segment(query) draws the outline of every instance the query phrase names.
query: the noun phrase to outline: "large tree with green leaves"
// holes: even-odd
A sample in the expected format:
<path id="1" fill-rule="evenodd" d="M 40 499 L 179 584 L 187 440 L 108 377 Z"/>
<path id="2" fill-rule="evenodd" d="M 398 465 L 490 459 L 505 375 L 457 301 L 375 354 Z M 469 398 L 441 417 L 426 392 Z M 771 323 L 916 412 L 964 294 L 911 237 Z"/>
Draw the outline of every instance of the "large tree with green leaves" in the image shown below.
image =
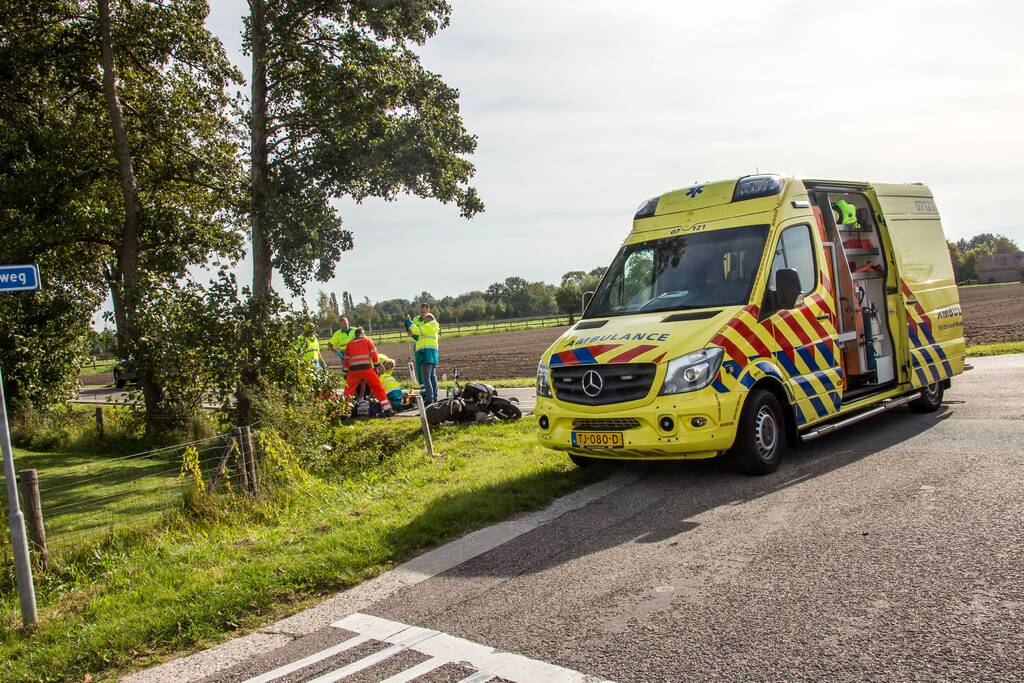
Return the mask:
<path id="1" fill-rule="evenodd" d="M 147 292 L 178 282 L 192 266 L 206 265 L 214 254 L 238 255 L 242 242 L 240 230 L 231 226 L 242 178 L 236 128 L 231 116 L 228 89 L 240 78 L 229 63 L 220 44 L 204 27 L 207 7 L 203 0 L 43 0 L 29 4 L 5 1 L 0 10 L 3 27 L 3 67 L 17 96 L 9 103 L 12 123 L 6 152 L 20 162 L 7 167 L 1 200 L 19 207 L 22 253 L 41 258 L 75 251 L 112 297 L 120 353 L 136 359 L 147 411 L 152 418 L 163 409 L 162 375 L 168 369 L 153 359 L 162 341 L 158 330 L 147 329 L 139 309 Z"/>
<path id="2" fill-rule="evenodd" d="M 42 273 L 43 291 L 0 297 L 0 363 L 4 371 L 4 389 L 16 414 L 31 406 L 46 407 L 65 400 L 76 391 L 76 375 L 84 356 L 92 316 L 102 300 L 104 285 L 102 269 L 110 252 L 107 231 L 111 224 L 104 206 L 113 196 L 104 176 L 103 126 L 93 102 L 81 96 L 85 67 L 67 24 L 75 14 L 75 7 L 66 1 L 42 0 L 33 4 L 0 0 L 0 80 L 4 85 L 4 95 L 0 100 L 0 222 L 4 236 L 0 243 L 0 263 L 38 262 Z"/>
<path id="3" fill-rule="evenodd" d="M 470 180 L 475 169 L 465 157 L 475 151 L 476 138 L 465 130 L 459 111 L 458 92 L 422 66 L 414 49 L 448 25 L 451 7 L 442 0 L 250 0 L 244 38 L 252 63 L 248 120 L 250 149 L 250 220 L 253 267 L 252 294 L 257 303 L 272 300 L 272 273 L 277 268 L 289 290 L 296 293 L 313 277 L 323 282 L 331 277 L 343 253 L 353 247 L 352 233 L 346 229 L 334 200 L 345 196 L 360 201 L 371 196 L 391 199 L 404 192 L 457 204 L 467 219 L 484 208 Z M 248 418 L 249 391 L 239 390 L 239 413 Z M 242 383 L 250 387 L 258 382 L 258 368 L 250 368 Z M 266 307 L 258 305 L 253 310 L 264 319 Z"/>
<path id="4" fill-rule="evenodd" d="M 98 51 L 98 89 L 104 101 L 112 160 L 119 181 L 120 203 L 115 207 L 119 225 L 110 238 L 114 254 L 106 269 L 121 351 L 135 356 L 148 415 L 164 409 L 161 385 L 167 366 L 157 362 L 163 341 L 144 327 L 138 308 L 145 292 L 185 277 L 188 267 L 205 265 L 214 254 L 237 254 L 241 236 L 231 227 L 232 199 L 241 176 L 227 89 L 239 80 L 218 39 L 204 28 L 208 8 L 204 0 L 95 0 L 95 13 L 87 13 L 81 25 L 85 43 Z"/>
<path id="5" fill-rule="evenodd" d="M 270 297 L 273 269 L 278 269 L 288 288 L 297 293 L 312 276 L 322 281 L 331 277 L 342 253 L 354 245 L 332 200 L 345 196 L 360 200 L 373 196 L 391 199 L 402 191 L 458 204 L 466 218 L 484 209 L 476 191 L 467 184 L 475 169 L 465 156 L 475 151 L 476 138 L 467 132 L 459 115 L 458 92 L 422 66 L 414 49 L 448 25 L 451 8 L 445 0 L 250 0 L 244 40 L 252 58 L 249 124 L 251 174 L 250 178 L 253 293 L 258 300 Z"/>

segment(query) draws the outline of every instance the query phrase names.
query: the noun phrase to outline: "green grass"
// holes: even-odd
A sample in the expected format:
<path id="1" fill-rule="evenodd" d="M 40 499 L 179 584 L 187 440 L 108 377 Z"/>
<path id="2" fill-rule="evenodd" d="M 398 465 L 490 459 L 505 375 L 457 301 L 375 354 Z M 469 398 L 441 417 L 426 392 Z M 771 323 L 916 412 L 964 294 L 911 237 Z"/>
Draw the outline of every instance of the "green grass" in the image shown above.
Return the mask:
<path id="1" fill-rule="evenodd" d="M 180 450 L 169 451 L 158 457 L 110 458 L 73 452 L 36 452 L 14 449 L 16 470 L 32 468 L 37 470 L 48 546 L 51 553 L 99 539 L 114 527 L 123 528 L 127 525 L 150 525 L 160 519 L 167 508 L 181 505 L 183 483 L 180 477 Z"/>
<path id="2" fill-rule="evenodd" d="M 363 581 L 426 548 L 522 510 L 535 509 L 602 474 L 575 469 L 563 455 L 539 447 L 532 418 L 512 423 L 441 428 L 435 432 L 435 447 L 445 456 L 438 460 L 427 459 L 414 421 L 379 421 L 346 428 L 368 445 L 354 455 L 364 461 L 355 475 L 300 476 L 267 501 L 223 503 L 204 516 L 169 514 L 156 529 L 94 546 L 38 578 L 40 624 L 29 630 L 17 628 L 15 596 L 9 585 L 2 596 L 0 626 L 0 680 L 81 680 L 88 674 L 105 678 L 237 635 L 313 603 L 315 599 Z"/>
<path id="3" fill-rule="evenodd" d="M 117 359 L 91 359 L 81 369 L 80 374 L 85 375 L 108 373 L 113 371 L 114 366 L 118 363 Z"/>
<path id="4" fill-rule="evenodd" d="M 1020 353 L 1024 353 L 1024 341 L 1016 341 L 1012 342 L 1005 342 L 990 344 L 967 346 L 967 357 L 973 357 L 990 356 Z"/>
<path id="5" fill-rule="evenodd" d="M 498 388 L 523 388 L 534 387 L 536 383 L 535 377 L 522 377 L 518 378 L 492 379 L 479 380 L 473 379 L 471 381 L 478 382 L 482 382 Z M 455 385 L 453 380 L 439 381 L 438 385 L 440 389 L 445 389 Z M 465 383 L 466 379 L 460 379 L 460 383 Z"/>
<path id="6" fill-rule="evenodd" d="M 998 286 L 1019 285 L 1023 283 L 1019 282 L 1002 282 L 1000 283 L 982 283 L 967 285 L 958 285 L 959 289 L 979 287 L 993 287 Z"/>

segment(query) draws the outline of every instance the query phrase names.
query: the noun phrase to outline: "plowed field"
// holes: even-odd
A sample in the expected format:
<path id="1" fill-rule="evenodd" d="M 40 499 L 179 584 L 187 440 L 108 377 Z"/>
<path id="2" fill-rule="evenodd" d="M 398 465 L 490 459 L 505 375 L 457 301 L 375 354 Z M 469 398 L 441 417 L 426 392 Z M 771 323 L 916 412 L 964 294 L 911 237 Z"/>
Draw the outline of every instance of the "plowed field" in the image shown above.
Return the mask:
<path id="1" fill-rule="evenodd" d="M 960 300 L 964 318 L 965 336 L 969 345 L 973 345 L 1024 340 L 1024 284 L 999 285 L 968 287 L 960 289 Z"/>
<path id="2" fill-rule="evenodd" d="M 442 327 L 440 374 L 450 375 L 457 367 L 464 378 L 491 379 L 533 376 L 538 360 L 544 351 L 566 329 L 560 327 L 465 337 L 445 340 Z M 1024 340 L 1024 283 L 1007 285 L 970 287 L 959 290 L 968 345 Z M 411 344 L 388 344 L 381 347 L 382 352 L 396 359 L 399 365 L 399 377 L 405 377 L 405 369 L 411 357 Z M 107 384 L 113 381 L 110 373 L 82 376 L 85 384 Z M 325 350 L 323 354 L 330 366 L 337 368 L 341 364 L 332 352 Z"/>
<path id="3" fill-rule="evenodd" d="M 565 331 L 565 327 L 471 336 L 445 340 L 442 326 L 439 374 L 451 375 L 457 367 L 462 377 L 469 379 L 492 379 L 534 376 L 539 358 L 548 346 Z M 382 345 L 378 350 L 395 359 L 399 367 L 399 377 L 406 377 L 408 363 L 412 356 L 412 343 Z M 330 366 L 335 367 L 340 365 L 336 355 L 326 350 L 322 353 Z"/>

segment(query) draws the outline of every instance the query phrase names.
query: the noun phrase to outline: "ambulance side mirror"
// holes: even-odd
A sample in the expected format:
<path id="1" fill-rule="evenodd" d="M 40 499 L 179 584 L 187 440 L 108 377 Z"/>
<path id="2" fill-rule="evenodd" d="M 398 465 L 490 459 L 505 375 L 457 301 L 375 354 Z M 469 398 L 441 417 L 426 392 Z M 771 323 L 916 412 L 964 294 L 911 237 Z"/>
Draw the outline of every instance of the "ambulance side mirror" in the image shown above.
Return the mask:
<path id="1" fill-rule="evenodd" d="M 587 307 L 592 299 L 594 295 L 593 291 L 582 292 L 582 307 L 581 312 L 585 312 Z"/>
<path id="2" fill-rule="evenodd" d="M 780 309 L 789 309 L 796 306 L 802 294 L 799 276 L 795 269 L 787 268 L 778 270 L 775 274 L 776 294 L 778 305 Z"/>

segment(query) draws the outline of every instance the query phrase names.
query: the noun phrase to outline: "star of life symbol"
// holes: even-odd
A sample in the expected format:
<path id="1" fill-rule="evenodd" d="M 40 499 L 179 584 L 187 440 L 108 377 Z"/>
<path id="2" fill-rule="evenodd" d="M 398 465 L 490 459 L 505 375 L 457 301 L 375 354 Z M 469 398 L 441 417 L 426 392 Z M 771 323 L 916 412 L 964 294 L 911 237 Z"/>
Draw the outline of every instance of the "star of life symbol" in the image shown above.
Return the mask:
<path id="1" fill-rule="evenodd" d="M 690 198 L 694 198 L 703 191 L 705 185 L 697 185 L 689 188 L 686 193 Z"/>

